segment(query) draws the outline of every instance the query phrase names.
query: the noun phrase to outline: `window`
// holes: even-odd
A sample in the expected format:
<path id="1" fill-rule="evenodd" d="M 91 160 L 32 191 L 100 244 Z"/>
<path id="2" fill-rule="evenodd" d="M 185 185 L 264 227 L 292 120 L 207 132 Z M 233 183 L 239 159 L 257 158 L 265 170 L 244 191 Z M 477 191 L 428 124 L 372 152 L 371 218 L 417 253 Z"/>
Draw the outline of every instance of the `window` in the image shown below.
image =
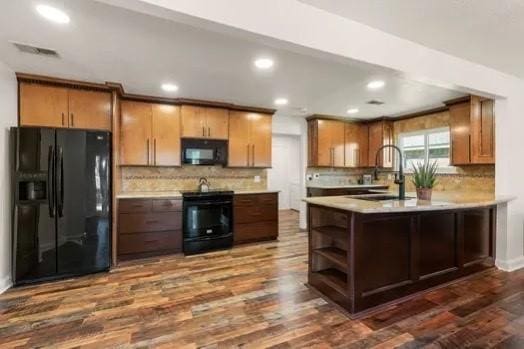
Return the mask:
<path id="1" fill-rule="evenodd" d="M 437 161 L 439 169 L 448 168 L 450 167 L 450 132 L 449 128 L 441 128 L 437 129 L 432 129 L 409 133 L 399 134 L 399 145 L 403 152 L 404 166 L 408 171 L 412 169 L 414 164 L 421 163 Z"/>

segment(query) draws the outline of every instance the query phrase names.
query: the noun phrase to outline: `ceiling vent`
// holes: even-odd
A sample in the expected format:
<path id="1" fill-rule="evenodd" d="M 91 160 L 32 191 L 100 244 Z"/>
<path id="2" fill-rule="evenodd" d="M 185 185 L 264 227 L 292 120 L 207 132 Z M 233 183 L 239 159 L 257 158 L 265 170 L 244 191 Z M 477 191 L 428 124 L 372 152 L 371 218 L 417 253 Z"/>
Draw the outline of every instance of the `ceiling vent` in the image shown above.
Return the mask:
<path id="1" fill-rule="evenodd" d="M 381 105 L 385 104 L 385 102 L 378 100 L 371 100 L 367 102 L 367 104 L 374 105 Z"/>
<path id="2" fill-rule="evenodd" d="M 12 42 L 13 45 L 17 47 L 19 51 L 26 53 L 52 57 L 59 57 L 58 53 L 54 50 L 25 44 L 14 42 Z"/>

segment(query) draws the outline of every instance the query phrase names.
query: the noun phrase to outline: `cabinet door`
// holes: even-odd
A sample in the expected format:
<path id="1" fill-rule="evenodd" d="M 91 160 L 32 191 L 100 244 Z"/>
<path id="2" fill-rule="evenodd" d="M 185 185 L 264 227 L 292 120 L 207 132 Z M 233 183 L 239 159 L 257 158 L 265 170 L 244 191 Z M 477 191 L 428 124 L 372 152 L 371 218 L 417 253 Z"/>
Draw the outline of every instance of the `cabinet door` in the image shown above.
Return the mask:
<path id="1" fill-rule="evenodd" d="M 368 161 L 368 165 L 372 167 L 376 165 L 377 157 L 378 159 L 378 166 L 382 168 L 383 164 L 384 156 L 381 154 L 377 156 L 377 152 L 379 148 L 383 145 L 383 128 L 381 122 L 376 122 L 369 124 L 368 132 L 369 134 L 369 142 Z"/>
<path id="2" fill-rule="evenodd" d="M 382 122 L 383 126 L 382 130 L 382 138 L 383 140 L 382 145 L 394 144 L 393 135 L 393 124 L 390 122 Z M 383 151 L 383 160 L 382 167 L 387 168 L 392 168 L 393 166 L 394 152 L 393 148 L 385 148 Z"/>
<path id="3" fill-rule="evenodd" d="M 318 166 L 317 151 L 318 146 L 318 142 L 317 121 L 315 120 L 311 120 L 307 122 L 308 126 L 308 166 L 313 167 Z"/>
<path id="4" fill-rule="evenodd" d="M 152 107 L 152 160 L 153 158 L 152 165 L 161 166 L 179 166 L 181 161 L 180 146 L 180 111 L 178 106 L 157 104 L 153 104 Z"/>
<path id="5" fill-rule="evenodd" d="M 182 137 L 189 138 L 207 138 L 207 134 L 206 117 L 205 108 L 185 105 L 181 107 L 181 119 Z"/>
<path id="6" fill-rule="evenodd" d="M 471 163 L 478 164 L 493 164 L 495 161 L 495 129 L 494 106 L 494 100 L 482 99 L 476 96 L 471 96 L 471 112 L 470 116 L 471 128 Z"/>
<path id="7" fill-rule="evenodd" d="M 19 86 L 19 99 L 20 125 L 23 126 L 62 127 L 68 127 L 68 90 L 65 88 L 21 82 Z"/>
<path id="8" fill-rule="evenodd" d="M 470 164 L 471 160 L 470 147 L 470 103 L 463 103 L 461 104 L 453 105 L 449 107 L 450 117 L 451 147 L 452 155 L 451 159 L 452 165 L 459 165 Z"/>
<path id="9" fill-rule="evenodd" d="M 250 124 L 251 157 L 251 164 L 255 167 L 272 167 L 272 119 L 271 115 L 251 113 Z"/>
<path id="10" fill-rule="evenodd" d="M 317 161 L 316 166 L 327 166 L 325 167 L 333 166 L 333 151 L 331 139 L 332 139 L 332 125 L 330 120 L 317 120 L 317 147 L 316 151 Z"/>
<path id="11" fill-rule="evenodd" d="M 333 157 L 332 162 L 332 167 L 344 167 L 345 163 L 345 156 L 344 152 L 345 148 L 345 130 L 344 123 L 339 121 L 330 121 L 331 135 L 331 144 Z"/>
<path id="12" fill-rule="evenodd" d="M 354 123 L 346 123 L 345 126 L 345 167 L 358 167 L 359 165 L 360 146 L 359 145 L 359 125 Z"/>
<path id="13" fill-rule="evenodd" d="M 205 108 L 206 120 L 206 126 L 205 133 L 207 138 L 218 139 L 222 139 L 227 140 L 229 132 L 229 110 L 225 109 L 217 108 Z"/>
<path id="14" fill-rule="evenodd" d="M 121 101 L 121 142 L 120 165 L 149 165 L 151 162 L 151 129 L 152 107 L 150 103 L 137 102 L 131 101 Z"/>
<path id="15" fill-rule="evenodd" d="M 252 113 L 235 111 L 231 111 L 229 118 L 229 131 L 228 154 L 228 166 L 233 167 L 246 167 L 251 165 L 250 142 L 250 120 Z"/>
<path id="16" fill-rule="evenodd" d="M 111 131 L 111 94 L 106 92 L 91 91 L 75 89 L 69 89 L 69 124 L 71 128 L 104 130 Z"/>
<path id="17" fill-rule="evenodd" d="M 359 125 L 358 136 L 359 153 L 358 162 L 359 167 L 369 167 L 369 126 L 364 124 Z"/>

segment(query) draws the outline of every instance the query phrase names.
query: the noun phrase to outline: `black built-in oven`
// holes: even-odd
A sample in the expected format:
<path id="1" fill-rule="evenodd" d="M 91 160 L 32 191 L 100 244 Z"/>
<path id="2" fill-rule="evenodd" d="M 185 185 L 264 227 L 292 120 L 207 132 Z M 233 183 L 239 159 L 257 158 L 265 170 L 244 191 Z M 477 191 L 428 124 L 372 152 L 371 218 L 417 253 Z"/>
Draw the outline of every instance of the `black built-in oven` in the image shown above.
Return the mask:
<path id="1" fill-rule="evenodd" d="M 183 193 L 183 246 L 185 254 L 193 254 L 212 250 L 230 248 L 233 244 L 233 191 L 211 191 L 209 192 L 187 192 Z"/>
<path id="2" fill-rule="evenodd" d="M 190 139 L 182 139 L 182 164 L 199 165 L 227 165 L 228 146 L 228 142 L 223 140 Z"/>

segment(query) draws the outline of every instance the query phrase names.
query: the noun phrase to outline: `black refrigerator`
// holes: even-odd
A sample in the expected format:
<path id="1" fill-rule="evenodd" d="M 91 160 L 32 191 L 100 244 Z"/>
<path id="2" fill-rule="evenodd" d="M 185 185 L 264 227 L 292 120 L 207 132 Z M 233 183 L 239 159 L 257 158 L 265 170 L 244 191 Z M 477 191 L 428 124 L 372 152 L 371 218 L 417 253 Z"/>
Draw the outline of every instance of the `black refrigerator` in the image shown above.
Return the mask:
<path id="1" fill-rule="evenodd" d="M 110 266 L 111 204 L 111 159 L 110 155 L 111 137 L 109 132 L 29 127 L 11 128 L 12 155 L 13 209 L 13 264 L 12 277 L 15 285 L 80 275 L 108 270 Z"/>

